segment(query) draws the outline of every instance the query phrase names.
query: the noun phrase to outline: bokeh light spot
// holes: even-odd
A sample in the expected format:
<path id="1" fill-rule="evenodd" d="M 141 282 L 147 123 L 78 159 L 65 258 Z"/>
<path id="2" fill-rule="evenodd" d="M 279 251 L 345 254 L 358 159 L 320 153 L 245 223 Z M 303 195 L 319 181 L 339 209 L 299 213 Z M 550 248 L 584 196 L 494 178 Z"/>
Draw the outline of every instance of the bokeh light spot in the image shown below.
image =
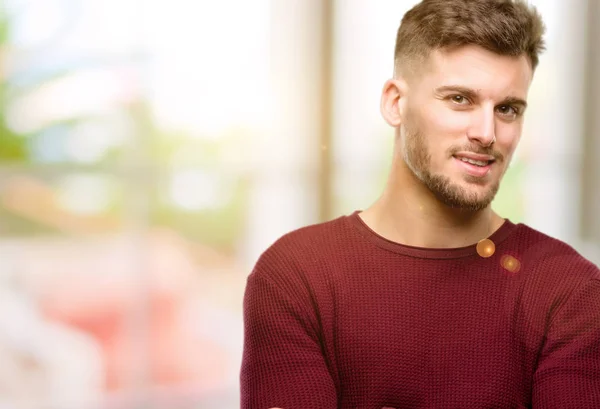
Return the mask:
<path id="1" fill-rule="evenodd" d="M 481 257 L 486 258 L 491 257 L 495 252 L 495 244 L 489 239 L 484 239 L 480 241 L 479 241 L 476 248 L 478 253 Z"/>
<path id="2" fill-rule="evenodd" d="M 509 255 L 504 255 L 501 260 L 501 264 L 503 267 L 505 269 L 512 274 L 515 274 L 519 272 L 521 266 L 519 261 L 514 257 Z"/>

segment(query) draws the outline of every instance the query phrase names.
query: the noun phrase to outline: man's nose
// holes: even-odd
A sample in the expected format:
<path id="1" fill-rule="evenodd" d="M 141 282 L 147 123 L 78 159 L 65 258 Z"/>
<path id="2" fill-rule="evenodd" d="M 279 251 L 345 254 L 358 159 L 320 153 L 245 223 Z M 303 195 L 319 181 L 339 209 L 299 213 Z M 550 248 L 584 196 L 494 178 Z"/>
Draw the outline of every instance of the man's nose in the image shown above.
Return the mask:
<path id="1" fill-rule="evenodd" d="M 493 108 L 481 107 L 481 108 L 473 112 L 471 122 L 468 130 L 467 135 L 470 140 L 478 142 L 481 146 L 488 147 L 495 141 L 495 114 Z"/>

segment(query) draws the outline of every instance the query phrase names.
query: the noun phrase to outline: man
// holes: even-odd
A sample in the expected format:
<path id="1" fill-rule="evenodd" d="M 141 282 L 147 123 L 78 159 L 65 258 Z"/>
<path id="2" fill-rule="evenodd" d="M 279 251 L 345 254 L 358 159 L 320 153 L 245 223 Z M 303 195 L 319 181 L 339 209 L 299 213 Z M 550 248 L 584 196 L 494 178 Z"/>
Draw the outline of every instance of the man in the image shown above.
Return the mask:
<path id="1" fill-rule="evenodd" d="M 242 408 L 326 409 L 343 408 L 600 408 L 600 270 L 567 245 L 522 224 L 514 224 L 494 213 L 490 206 L 520 138 L 529 87 L 543 47 L 543 24 L 536 10 L 519 0 L 424 0 L 404 16 L 397 36 L 394 77 L 383 88 L 381 103 L 382 116 L 396 131 L 392 171 L 382 196 L 369 209 L 289 233 L 272 245 L 260 258 L 248 280 L 244 304 L 245 338 L 241 380 Z"/>

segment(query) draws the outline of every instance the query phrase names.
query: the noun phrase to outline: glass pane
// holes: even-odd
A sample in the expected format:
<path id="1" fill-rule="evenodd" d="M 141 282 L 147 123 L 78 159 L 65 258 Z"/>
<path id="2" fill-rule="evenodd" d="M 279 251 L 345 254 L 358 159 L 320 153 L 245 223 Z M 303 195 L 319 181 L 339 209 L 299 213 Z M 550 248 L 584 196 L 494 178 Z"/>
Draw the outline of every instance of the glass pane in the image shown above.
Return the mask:
<path id="1" fill-rule="evenodd" d="M 117 393 L 129 388 L 129 378 L 133 372 L 136 342 L 124 324 L 139 320 L 130 301 L 138 298 L 136 285 L 139 269 L 132 239 L 131 228 L 122 216 L 127 205 L 123 180 L 115 175 L 86 172 L 27 173 L 21 172 L 6 172 L 0 180 L 0 339 L 1 370 L 11 378 L 0 376 L 3 393 L 0 401 L 11 407 L 30 407 L 83 408 L 100 403 L 105 393 Z"/>
<path id="2" fill-rule="evenodd" d="M 3 113 L 0 122 L 0 298 L 10 304 L 0 314 L 0 328 L 0 361 L 11 364 L 8 378 L 0 367 L 1 406 L 75 408 L 237 408 L 242 335 L 242 299 L 245 280 L 272 226 L 263 226 L 251 217 L 258 189 L 271 190 L 267 200 L 279 197 L 282 188 L 294 183 L 289 199 L 298 207 L 314 198 L 302 197 L 307 171 L 293 168 L 274 181 L 252 154 L 267 125 L 269 44 L 269 1 L 226 0 L 221 2 L 147 1 L 141 10 L 139 0 L 0 0 L 6 8 L 0 51 L 6 75 L 0 76 Z M 277 214 L 285 223 L 298 223 L 286 213 L 261 210 L 261 218 Z M 244 76 L 239 75 L 239 60 L 244 60 Z"/>
<path id="3" fill-rule="evenodd" d="M 6 172 L 0 180 L 0 217 L 3 221 L 0 227 L 0 236 L 5 237 L 25 237 L 81 235 L 104 235 L 119 232 L 125 227 L 122 218 L 124 202 L 122 181 L 115 175 L 86 172 L 76 172 L 34 173 Z"/>
<path id="4" fill-rule="evenodd" d="M 0 78 L 0 100 L 2 111 L 0 118 L 0 162 L 11 163 L 44 164 L 67 163 L 85 164 L 114 162 L 122 151 L 132 127 L 129 106 L 139 98 L 136 73 L 139 69 L 138 31 L 131 24 L 135 9 L 132 2 L 107 2 L 60 0 L 1 0 L 0 7 L 3 11 L 0 17 L 0 56 L 2 63 L 2 74 Z M 110 14 L 110 24 L 105 23 Z"/>

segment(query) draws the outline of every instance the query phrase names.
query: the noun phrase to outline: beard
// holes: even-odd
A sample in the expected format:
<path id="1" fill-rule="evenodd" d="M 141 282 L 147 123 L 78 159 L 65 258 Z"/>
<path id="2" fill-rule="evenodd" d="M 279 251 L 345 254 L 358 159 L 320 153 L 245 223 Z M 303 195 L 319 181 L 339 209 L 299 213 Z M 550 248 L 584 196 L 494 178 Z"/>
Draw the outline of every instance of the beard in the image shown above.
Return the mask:
<path id="1" fill-rule="evenodd" d="M 430 190 L 439 201 L 449 207 L 469 211 L 479 211 L 488 207 L 498 192 L 501 178 L 494 182 L 492 186 L 483 194 L 474 191 L 470 191 L 457 183 L 453 183 L 450 178 L 442 174 L 435 174 L 431 172 L 431 155 L 428 150 L 424 136 L 419 132 L 410 132 L 406 129 L 404 150 L 403 151 L 404 161 L 415 176 L 419 180 Z M 475 183 L 478 181 L 475 177 L 467 176 L 466 180 Z"/>

